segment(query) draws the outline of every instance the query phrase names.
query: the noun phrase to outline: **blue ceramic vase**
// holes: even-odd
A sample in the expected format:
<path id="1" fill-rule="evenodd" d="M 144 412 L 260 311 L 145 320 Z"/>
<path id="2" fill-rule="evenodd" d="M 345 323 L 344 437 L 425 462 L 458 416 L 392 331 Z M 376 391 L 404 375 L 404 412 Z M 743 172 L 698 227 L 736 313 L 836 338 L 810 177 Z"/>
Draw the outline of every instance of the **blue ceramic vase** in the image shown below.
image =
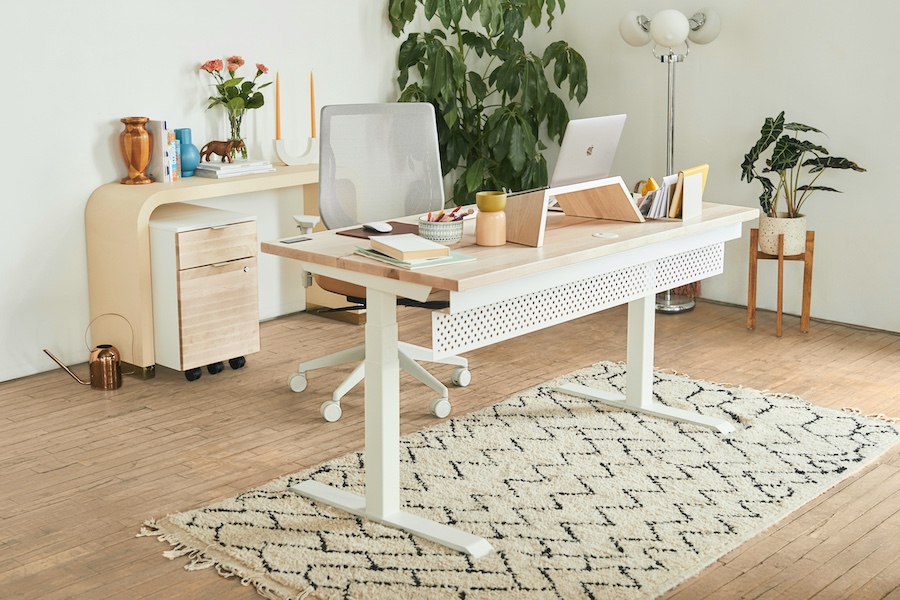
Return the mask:
<path id="1" fill-rule="evenodd" d="M 194 171 L 200 162 L 200 154 L 198 148 L 192 144 L 191 128 L 180 128 L 175 130 L 176 139 L 180 141 L 181 161 L 181 177 L 190 177 L 194 175 Z"/>

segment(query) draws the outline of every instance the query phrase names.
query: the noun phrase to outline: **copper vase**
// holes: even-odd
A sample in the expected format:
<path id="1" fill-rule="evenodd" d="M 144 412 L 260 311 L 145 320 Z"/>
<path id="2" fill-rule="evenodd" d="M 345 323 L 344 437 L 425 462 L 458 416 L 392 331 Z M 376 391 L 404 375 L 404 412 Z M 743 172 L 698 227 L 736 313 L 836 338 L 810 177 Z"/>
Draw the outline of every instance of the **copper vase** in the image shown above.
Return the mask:
<path id="1" fill-rule="evenodd" d="M 151 134 L 145 129 L 145 125 L 150 119 L 145 117 L 127 117 L 120 120 L 125 124 L 125 129 L 119 134 L 119 144 L 123 159 L 128 169 L 128 176 L 120 180 L 122 184 L 144 184 L 151 183 L 155 180 L 145 172 L 150 162 L 153 142 Z"/>

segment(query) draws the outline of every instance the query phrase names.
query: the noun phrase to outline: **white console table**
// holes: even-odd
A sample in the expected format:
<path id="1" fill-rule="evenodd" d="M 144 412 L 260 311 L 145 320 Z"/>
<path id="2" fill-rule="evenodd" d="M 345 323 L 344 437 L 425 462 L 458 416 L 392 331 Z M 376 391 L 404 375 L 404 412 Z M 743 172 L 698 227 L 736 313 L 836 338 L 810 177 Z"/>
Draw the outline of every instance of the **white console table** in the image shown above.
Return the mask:
<path id="1" fill-rule="evenodd" d="M 92 340 L 113 344 L 120 352 L 123 361 L 135 366 L 138 373 L 146 377 L 152 377 L 155 369 L 151 280 L 149 220 L 155 208 L 163 204 L 200 201 L 220 197 L 293 187 L 303 187 L 305 214 L 317 214 L 318 181 L 318 165 L 277 166 L 275 172 L 217 180 L 195 176 L 170 183 L 157 183 L 142 185 L 105 184 L 96 189 L 89 198 L 85 212 L 91 328 Z M 121 315 L 125 320 L 108 316 L 100 317 L 108 314 Z"/>

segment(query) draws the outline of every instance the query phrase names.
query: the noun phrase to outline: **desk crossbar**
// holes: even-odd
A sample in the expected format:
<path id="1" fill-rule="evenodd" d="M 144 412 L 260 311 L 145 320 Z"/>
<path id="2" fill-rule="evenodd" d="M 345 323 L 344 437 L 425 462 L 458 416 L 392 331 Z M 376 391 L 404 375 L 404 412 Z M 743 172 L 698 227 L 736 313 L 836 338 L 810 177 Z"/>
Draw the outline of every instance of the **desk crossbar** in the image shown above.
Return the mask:
<path id="1" fill-rule="evenodd" d="M 699 248 L 598 274 L 575 281 L 524 294 L 455 313 L 432 313 L 432 346 L 435 357 L 439 358 L 465 352 L 607 309 L 648 295 L 722 273 L 724 269 L 724 241 Z"/>

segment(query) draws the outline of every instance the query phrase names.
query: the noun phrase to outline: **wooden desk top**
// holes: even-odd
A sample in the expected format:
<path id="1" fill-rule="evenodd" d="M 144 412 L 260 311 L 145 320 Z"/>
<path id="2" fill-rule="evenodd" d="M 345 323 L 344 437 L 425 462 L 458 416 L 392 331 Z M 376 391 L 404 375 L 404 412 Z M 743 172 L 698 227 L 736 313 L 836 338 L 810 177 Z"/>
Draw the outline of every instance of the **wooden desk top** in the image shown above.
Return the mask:
<path id="1" fill-rule="evenodd" d="M 475 244 L 474 219 L 467 220 L 462 241 L 451 246 L 451 250 L 474 257 L 475 261 L 415 270 L 406 270 L 354 254 L 354 249 L 360 245 L 367 245 L 365 241 L 327 231 L 311 234 L 312 240 L 285 245 L 277 241 L 265 242 L 260 245 L 263 252 L 306 262 L 418 284 L 441 290 L 464 291 L 662 242 L 696 235 L 722 227 L 758 218 L 758 209 L 704 202 L 701 218 L 687 222 L 676 220 L 648 220 L 645 224 L 570 217 L 558 212 L 549 212 L 543 247 L 535 248 L 509 243 L 500 247 L 482 247 Z M 618 234 L 617 238 L 599 238 L 592 235 L 599 232 Z M 416 216 L 397 220 L 415 222 Z"/>

